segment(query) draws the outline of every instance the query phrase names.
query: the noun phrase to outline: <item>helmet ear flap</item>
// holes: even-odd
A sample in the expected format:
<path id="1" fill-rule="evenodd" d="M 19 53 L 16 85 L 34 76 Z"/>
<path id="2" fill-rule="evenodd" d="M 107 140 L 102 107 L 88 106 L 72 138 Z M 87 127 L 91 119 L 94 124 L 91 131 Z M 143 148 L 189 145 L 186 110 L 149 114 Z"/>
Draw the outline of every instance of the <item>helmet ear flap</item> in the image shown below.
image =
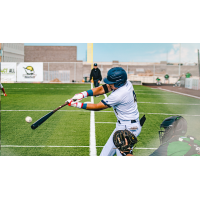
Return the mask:
<path id="1" fill-rule="evenodd" d="M 118 82 L 116 83 L 114 83 L 114 87 L 116 88 L 120 87 L 120 83 Z"/>

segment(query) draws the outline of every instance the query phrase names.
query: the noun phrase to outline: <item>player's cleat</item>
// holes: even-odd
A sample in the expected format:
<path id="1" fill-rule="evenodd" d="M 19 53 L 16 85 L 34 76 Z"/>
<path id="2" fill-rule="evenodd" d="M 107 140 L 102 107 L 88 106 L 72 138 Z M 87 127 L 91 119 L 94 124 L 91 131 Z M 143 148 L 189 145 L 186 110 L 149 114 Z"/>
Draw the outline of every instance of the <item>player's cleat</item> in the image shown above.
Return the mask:
<path id="1" fill-rule="evenodd" d="M 7 96 L 6 92 L 5 94 L 4 92 L 4 96 Z"/>

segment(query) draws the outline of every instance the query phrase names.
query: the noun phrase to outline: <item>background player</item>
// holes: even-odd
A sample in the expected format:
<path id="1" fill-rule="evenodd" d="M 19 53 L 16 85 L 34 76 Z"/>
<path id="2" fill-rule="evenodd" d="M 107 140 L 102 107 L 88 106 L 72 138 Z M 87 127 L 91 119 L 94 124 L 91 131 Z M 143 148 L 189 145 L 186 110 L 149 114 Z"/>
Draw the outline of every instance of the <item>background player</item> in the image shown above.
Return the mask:
<path id="1" fill-rule="evenodd" d="M 186 156 L 199 155 L 200 157 L 200 141 L 191 136 L 184 137 L 187 131 L 187 121 L 181 116 L 173 116 L 168 118 L 167 118 L 162 122 L 160 126 L 161 130 L 159 132 L 159 136 L 161 145 L 160 145 L 158 149 L 153 152 L 150 156 Z"/>
<path id="2" fill-rule="evenodd" d="M 139 120 L 139 113 L 137 105 L 136 95 L 134 91 L 133 86 L 130 81 L 127 80 L 127 76 L 126 72 L 123 68 L 119 67 L 114 67 L 109 70 L 107 74 L 107 78 L 104 78 L 104 81 L 106 84 L 81 93 L 77 94 L 71 99 L 67 100 L 69 106 L 76 107 L 84 109 L 97 111 L 112 107 L 117 118 L 116 128 L 111 135 L 104 147 L 100 155 L 101 156 L 112 156 L 116 154 L 119 156 L 123 156 L 120 152 L 115 146 L 113 142 L 113 134 L 118 130 L 128 130 L 133 133 L 136 137 L 140 134 L 141 130 L 141 126 Z M 80 100 L 89 96 L 93 96 L 100 95 L 110 92 L 111 90 L 112 92 L 108 97 L 101 101 L 97 104 L 90 104 L 75 102 Z"/>
<path id="3" fill-rule="evenodd" d="M 91 69 L 90 77 L 90 81 L 91 81 L 93 77 L 94 85 L 96 87 L 98 87 L 100 83 L 100 82 L 102 79 L 101 72 L 97 66 L 97 63 L 94 63 L 94 66 L 92 70 Z"/>
<path id="4" fill-rule="evenodd" d="M 8 95 L 5 93 L 5 90 L 2 84 L 1 85 L 1 89 L 3 92 L 5 97 L 6 96 Z"/>
<path id="5" fill-rule="evenodd" d="M 160 79 L 161 80 L 158 76 L 156 79 L 157 83 L 155 84 L 160 85 L 161 85 Z"/>

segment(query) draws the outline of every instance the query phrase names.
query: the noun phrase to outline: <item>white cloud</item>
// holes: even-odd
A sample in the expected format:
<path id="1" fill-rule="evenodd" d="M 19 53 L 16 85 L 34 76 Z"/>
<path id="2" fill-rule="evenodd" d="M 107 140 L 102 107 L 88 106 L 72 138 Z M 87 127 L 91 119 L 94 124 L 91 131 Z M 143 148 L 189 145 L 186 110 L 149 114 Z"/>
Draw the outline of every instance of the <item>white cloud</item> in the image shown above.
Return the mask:
<path id="1" fill-rule="evenodd" d="M 173 46 L 175 50 L 179 50 L 180 46 L 180 44 L 173 44 Z"/>
<path id="2" fill-rule="evenodd" d="M 157 61 L 166 60 L 166 58 L 168 62 L 176 62 L 178 63 L 180 59 L 181 64 L 182 63 L 190 62 L 194 62 L 196 63 L 198 62 L 197 49 L 200 49 L 200 45 L 199 43 L 197 44 L 181 44 L 181 47 L 180 44 L 173 44 L 171 49 L 169 51 L 167 56 L 167 53 L 160 53 L 153 56 L 153 60 L 154 59 Z"/>

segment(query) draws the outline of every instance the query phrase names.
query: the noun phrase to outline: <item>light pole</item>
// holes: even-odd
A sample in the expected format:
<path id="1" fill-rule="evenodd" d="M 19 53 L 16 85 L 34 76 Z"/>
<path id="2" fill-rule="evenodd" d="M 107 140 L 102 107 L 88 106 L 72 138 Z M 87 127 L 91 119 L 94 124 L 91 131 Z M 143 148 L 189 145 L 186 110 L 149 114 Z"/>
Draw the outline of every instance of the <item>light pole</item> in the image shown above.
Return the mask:
<path id="1" fill-rule="evenodd" d="M 179 78 L 180 76 L 180 68 L 181 56 L 181 43 L 180 43 L 179 56 Z"/>
<path id="2" fill-rule="evenodd" d="M 199 48 L 198 50 L 198 62 L 199 74 L 199 78 L 200 76 L 200 63 L 199 52 Z"/>

